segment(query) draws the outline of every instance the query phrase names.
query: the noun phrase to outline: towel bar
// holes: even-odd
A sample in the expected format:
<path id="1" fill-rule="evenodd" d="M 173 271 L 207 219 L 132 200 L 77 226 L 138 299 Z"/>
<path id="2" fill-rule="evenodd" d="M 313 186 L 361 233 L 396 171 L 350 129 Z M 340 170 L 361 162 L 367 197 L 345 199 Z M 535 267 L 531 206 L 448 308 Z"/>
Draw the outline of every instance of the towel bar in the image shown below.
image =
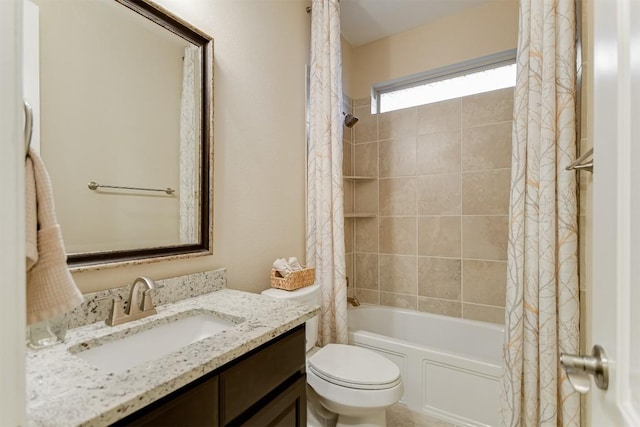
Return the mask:
<path id="1" fill-rule="evenodd" d="M 24 130 L 25 148 L 25 157 L 28 155 L 31 143 L 33 130 L 33 113 L 31 105 L 25 100 L 23 100 L 24 104 L 25 120 Z"/>
<path id="2" fill-rule="evenodd" d="M 171 195 L 175 193 L 175 190 L 169 187 L 162 189 L 145 188 L 139 187 L 120 186 L 110 185 L 105 185 L 99 184 L 93 181 L 88 184 L 88 188 L 92 190 L 96 190 L 100 188 L 124 189 L 132 190 L 147 191 L 160 192 L 164 192 L 168 195 Z"/>

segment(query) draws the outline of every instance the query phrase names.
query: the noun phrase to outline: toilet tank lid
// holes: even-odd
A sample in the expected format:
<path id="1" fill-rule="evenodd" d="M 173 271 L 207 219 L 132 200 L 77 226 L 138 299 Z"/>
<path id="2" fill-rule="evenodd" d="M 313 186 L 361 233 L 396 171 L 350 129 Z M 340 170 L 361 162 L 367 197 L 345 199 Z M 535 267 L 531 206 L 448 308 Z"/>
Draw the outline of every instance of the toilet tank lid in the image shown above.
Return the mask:
<path id="1" fill-rule="evenodd" d="M 320 286 L 319 284 L 316 284 L 304 287 L 292 291 L 282 290 L 284 289 L 270 288 L 260 292 L 264 295 L 276 298 L 289 299 L 300 299 L 308 296 L 318 291 Z"/>

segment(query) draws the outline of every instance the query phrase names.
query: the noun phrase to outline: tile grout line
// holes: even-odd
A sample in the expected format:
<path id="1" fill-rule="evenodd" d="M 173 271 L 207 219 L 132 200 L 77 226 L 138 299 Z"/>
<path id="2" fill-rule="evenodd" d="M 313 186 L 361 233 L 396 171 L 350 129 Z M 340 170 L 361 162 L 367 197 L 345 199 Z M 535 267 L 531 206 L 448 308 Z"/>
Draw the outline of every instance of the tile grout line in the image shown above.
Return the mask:
<path id="1" fill-rule="evenodd" d="M 415 254 L 416 258 L 415 271 L 415 282 L 414 286 L 416 311 L 420 311 L 420 277 L 419 273 L 420 269 L 419 267 L 420 263 L 419 255 L 420 251 L 420 225 L 418 219 L 419 208 L 418 203 L 419 198 L 418 193 L 418 165 L 419 161 L 418 154 L 418 135 L 419 131 L 418 114 L 418 108 L 416 105 L 415 110 L 415 146 L 414 157 L 415 161 L 414 174 L 415 178 L 414 195 L 414 200 L 415 204 L 414 208 L 415 220 L 414 218 L 415 236 Z"/>
<path id="2" fill-rule="evenodd" d="M 463 196 L 462 174 L 463 164 L 463 118 L 463 108 L 462 97 L 460 100 L 460 169 L 460 240 L 460 318 L 464 318 L 464 275 L 463 271 L 464 259 L 464 240 L 463 215 L 464 210 L 463 205 L 464 201 Z"/>
<path id="3" fill-rule="evenodd" d="M 379 130 L 379 114 L 375 113 L 376 129 L 375 137 L 376 163 L 376 201 L 377 199 L 376 208 L 376 216 L 377 238 L 377 248 L 376 252 L 377 264 L 376 262 L 377 270 L 376 284 L 377 286 L 377 297 L 378 305 L 382 305 L 381 293 L 380 272 L 380 214 L 381 210 L 380 205 L 380 153 Z"/>

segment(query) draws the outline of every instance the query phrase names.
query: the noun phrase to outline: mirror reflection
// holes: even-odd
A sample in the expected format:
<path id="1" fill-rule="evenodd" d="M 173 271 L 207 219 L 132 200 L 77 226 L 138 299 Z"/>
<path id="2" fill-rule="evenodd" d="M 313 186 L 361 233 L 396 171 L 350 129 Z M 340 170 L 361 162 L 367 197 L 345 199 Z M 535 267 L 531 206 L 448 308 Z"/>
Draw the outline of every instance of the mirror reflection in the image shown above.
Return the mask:
<path id="1" fill-rule="evenodd" d="M 58 217 L 71 263 L 87 254 L 105 254 L 107 258 L 135 257 L 138 250 L 195 246 L 208 250 L 208 219 L 201 216 L 208 202 L 208 154 L 208 127 L 203 93 L 206 89 L 205 53 L 207 40 L 187 27 L 181 28 L 172 17 L 163 16 L 144 2 L 104 0 L 69 0 L 59 1 L 35 0 L 40 10 L 40 56 L 41 153 L 52 179 Z M 140 8 L 148 16 L 144 16 L 129 7 Z"/>

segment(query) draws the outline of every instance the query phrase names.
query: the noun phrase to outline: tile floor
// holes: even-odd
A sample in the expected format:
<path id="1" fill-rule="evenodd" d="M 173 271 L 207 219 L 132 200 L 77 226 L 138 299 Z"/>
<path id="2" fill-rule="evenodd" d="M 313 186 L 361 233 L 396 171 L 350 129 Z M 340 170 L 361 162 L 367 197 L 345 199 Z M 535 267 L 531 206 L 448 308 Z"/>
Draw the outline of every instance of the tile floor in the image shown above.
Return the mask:
<path id="1" fill-rule="evenodd" d="M 432 417 L 422 414 L 414 412 L 401 403 L 397 403 L 386 410 L 387 418 L 387 427 L 459 427 L 454 424 Z"/>

